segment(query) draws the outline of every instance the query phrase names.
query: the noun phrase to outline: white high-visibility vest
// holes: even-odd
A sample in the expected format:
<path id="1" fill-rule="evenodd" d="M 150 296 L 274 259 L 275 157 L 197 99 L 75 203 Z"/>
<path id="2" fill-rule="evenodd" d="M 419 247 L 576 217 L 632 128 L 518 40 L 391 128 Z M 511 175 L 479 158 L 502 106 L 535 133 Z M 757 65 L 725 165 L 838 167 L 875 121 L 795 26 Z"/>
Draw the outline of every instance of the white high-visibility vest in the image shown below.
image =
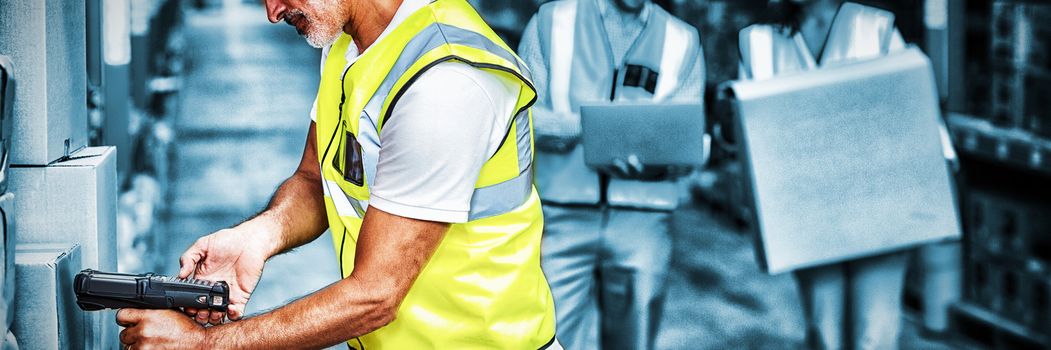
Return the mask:
<path id="1" fill-rule="evenodd" d="M 693 69 L 700 52 L 699 37 L 696 29 L 655 5 L 650 5 L 644 28 L 620 65 L 616 65 L 596 0 L 561 0 L 547 3 L 540 8 L 536 16 L 545 63 L 549 70 L 549 91 L 541 91 L 538 105 L 555 113 L 579 113 L 581 105 L 633 102 L 666 102 L 685 82 L 681 79 Z M 600 201 L 602 192 L 599 175 L 584 164 L 583 146 L 578 144 L 567 153 L 536 151 L 537 184 L 542 198 L 546 203 L 572 204 L 596 204 Z M 657 209 L 673 209 L 678 203 L 678 188 L 674 181 L 648 182 L 611 179 L 609 187 L 611 192 L 622 190 L 620 198 L 630 206 Z"/>

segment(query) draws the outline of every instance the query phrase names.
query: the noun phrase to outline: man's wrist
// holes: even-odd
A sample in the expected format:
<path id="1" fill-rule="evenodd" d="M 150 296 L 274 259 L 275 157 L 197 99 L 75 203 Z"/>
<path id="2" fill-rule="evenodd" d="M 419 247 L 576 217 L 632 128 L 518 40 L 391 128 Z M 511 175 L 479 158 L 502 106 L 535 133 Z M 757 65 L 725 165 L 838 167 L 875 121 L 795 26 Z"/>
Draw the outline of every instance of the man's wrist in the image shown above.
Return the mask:
<path id="1" fill-rule="evenodd" d="M 230 326 L 230 324 L 223 324 L 204 328 L 203 333 L 203 339 L 201 340 L 200 349 L 222 349 L 218 341 L 218 334 L 222 329 Z"/>
<path id="2" fill-rule="evenodd" d="M 259 215 L 237 226 L 237 229 L 244 231 L 249 235 L 247 243 L 253 242 L 258 244 L 267 259 L 276 255 L 283 251 L 285 245 L 283 233 L 283 228 L 280 224 L 269 212 L 264 212 Z"/>

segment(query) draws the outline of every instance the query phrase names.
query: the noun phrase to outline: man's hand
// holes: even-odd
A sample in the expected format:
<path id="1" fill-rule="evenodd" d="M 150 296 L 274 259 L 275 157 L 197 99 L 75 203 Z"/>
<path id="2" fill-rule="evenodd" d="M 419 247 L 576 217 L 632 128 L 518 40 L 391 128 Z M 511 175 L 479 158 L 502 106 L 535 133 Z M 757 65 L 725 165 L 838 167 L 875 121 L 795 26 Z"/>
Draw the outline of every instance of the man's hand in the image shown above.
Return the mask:
<path id="1" fill-rule="evenodd" d="M 254 232 L 252 226 L 243 224 L 234 228 L 221 230 L 208 236 L 201 237 L 181 256 L 179 278 L 185 278 L 193 274 L 194 278 L 215 281 L 226 281 L 230 288 L 229 319 L 238 321 L 243 315 L 246 304 L 262 274 L 265 262 L 273 253 L 269 236 L 263 232 Z M 187 314 L 194 316 L 197 322 L 203 324 L 207 323 L 218 324 L 222 322 L 224 314 L 220 312 L 187 308 Z"/>
<path id="2" fill-rule="evenodd" d="M 180 278 L 186 278 L 193 274 L 195 278 L 216 281 L 226 281 L 230 287 L 230 302 L 228 315 L 231 320 L 237 320 L 243 317 L 245 306 L 261 276 L 265 261 L 274 255 L 312 241 L 322 234 L 328 226 L 321 182 L 320 166 L 317 160 L 316 137 L 316 123 L 310 122 L 301 162 L 294 174 L 282 183 L 264 211 L 254 218 L 230 229 L 225 229 L 199 239 L 180 257 Z M 206 310 L 186 309 L 200 323 L 220 324 L 223 319 L 223 313 Z"/>
<path id="3" fill-rule="evenodd" d="M 631 154 L 625 158 L 614 158 L 611 166 L 602 170 L 614 177 L 626 179 L 643 180 L 655 180 L 674 179 L 684 176 L 690 172 L 691 168 L 679 166 L 645 166 L 635 154 Z"/>
<path id="4" fill-rule="evenodd" d="M 203 326 L 196 324 L 185 315 L 173 310 L 156 310 L 120 309 L 116 316 L 117 323 L 126 328 L 120 332 L 119 339 L 126 349 L 200 349 L 207 348 L 206 330 Z"/>
<path id="5" fill-rule="evenodd" d="M 533 113 L 534 123 L 533 123 L 536 141 L 535 145 L 539 149 L 551 152 L 563 153 L 571 150 L 579 143 L 581 136 L 581 124 L 579 114 L 573 113 L 559 113 L 539 107 L 533 107 Z"/>
<path id="6" fill-rule="evenodd" d="M 451 224 L 420 220 L 397 216 L 373 207 L 365 215 L 355 249 L 355 264 L 351 275 L 307 296 L 276 309 L 238 322 L 231 322 L 207 328 L 203 346 L 222 349 L 232 348 L 241 349 L 278 349 L 325 348 L 367 334 L 387 325 L 394 320 L 405 296 L 442 241 Z"/>
<path id="7" fill-rule="evenodd" d="M 613 174 L 625 178 L 633 178 L 638 177 L 646 170 L 645 168 L 639 159 L 636 154 L 631 154 L 625 158 L 627 159 L 617 158 L 613 159 Z"/>

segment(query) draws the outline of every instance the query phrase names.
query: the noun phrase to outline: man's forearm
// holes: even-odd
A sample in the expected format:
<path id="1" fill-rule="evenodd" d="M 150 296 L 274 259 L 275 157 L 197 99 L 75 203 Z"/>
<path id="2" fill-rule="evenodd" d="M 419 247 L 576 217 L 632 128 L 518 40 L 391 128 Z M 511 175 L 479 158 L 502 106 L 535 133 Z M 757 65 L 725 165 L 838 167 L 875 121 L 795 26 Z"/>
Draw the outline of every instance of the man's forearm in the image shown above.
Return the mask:
<path id="1" fill-rule="evenodd" d="M 437 248 L 450 224 L 405 218 L 387 213 L 377 208 L 371 208 L 363 221 L 355 252 L 355 266 L 350 276 L 304 298 L 260 316 L 209 328 L 207 332 L 207 348 L 227 349 L 284 348 L 321 348 L 364 335 L 388 324 L 394 319 L 397 309 L 421 271 Z"/>
<path id="2" fill-rule="evenodd" d="M 310 174 L 303 174 L 297 171 L 294 175 L 285 180 L 275 193 L 265 210 L 255 217 L 241 225 L 258 225 L 264 230 L 272 234 L 272 247 L 271 255 L 279 254 L 312 241 L 318 237 L 328 227 L 323 198 L 323 192 L 319 180 L 312 179 Z"/>
<path id="3" fill-rule="evenodd" d="M 367 288 L 365 282 L 351 276 L 290 304 L 268 313 L 242 320 L 208 328 L 206 348 L 219 349 L 247 349 L 268 348 L 279 349 L 302 348 L 322 348 L 364 335 L 387 324 L 393 319 L 399 298 L 391 298 L 392 293 L 382 289 Z"/>
<path id="4" fill-rule="evenodd" d="M 265 232 L 268 236 L 269 256 L 276 255 L 307 243 L 317 238 L 328 227 L 322 187 L 321 186 L 322 179 L 317 159 L 316 142 L 316 123 L 310 122 L 301 161 L 296 171 L 280 185 L 264 211 L 255 217 L 241 224 L 253 232 Z"/>
<path id="5" fill-rule="evenodd" d="M 566 152 L 570 150 L 579 142 L 581 133 L 579 115 L 572 113 L 559 113 L 543 107 L 533 107 L 533 117 L 534 131 L 537 140 L 536 147 L 543 150 L 553 152 Z"/>

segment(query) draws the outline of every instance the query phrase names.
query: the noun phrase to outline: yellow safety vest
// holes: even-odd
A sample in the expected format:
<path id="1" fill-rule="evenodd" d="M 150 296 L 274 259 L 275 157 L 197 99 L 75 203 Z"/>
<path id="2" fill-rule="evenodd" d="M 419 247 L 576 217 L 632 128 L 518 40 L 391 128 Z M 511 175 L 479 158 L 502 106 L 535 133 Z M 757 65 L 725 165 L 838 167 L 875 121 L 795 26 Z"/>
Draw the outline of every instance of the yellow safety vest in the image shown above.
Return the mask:
<path id="1" fill-rule="evenodd" d="M 357 238 L 370 195 L 369 190 L 380 148 L 379 133 L 401 95 L 423 72 L 443 61 L 458 61 L 519 82 L 521 86 L 514 115 L 506 116 L 512 122 L 503 143 L 483 166 L 473 194 L 468 223 L 453 224 L 401 304 L 393 323 L 347 343 L 354 349 L 543 349 L 553 343 L 555 331 L 554 306 L 549 286 L 540 268 L 540 245 L 543 223 L 541 205 L 532 181 L 533 136 L 529 108 L 537 97 L 524 64 L 464 0 L 437 0 L 413 13 L 381 40 L 375 43 L 346 70 L 345 52 L 352 39 L 344 34 L 333 44 L 324 66 L 319 91 L 316 123 L 318 159 L 321 166 L 327 214 L 343 277 L 349 276 L 353 268 Z"/>

